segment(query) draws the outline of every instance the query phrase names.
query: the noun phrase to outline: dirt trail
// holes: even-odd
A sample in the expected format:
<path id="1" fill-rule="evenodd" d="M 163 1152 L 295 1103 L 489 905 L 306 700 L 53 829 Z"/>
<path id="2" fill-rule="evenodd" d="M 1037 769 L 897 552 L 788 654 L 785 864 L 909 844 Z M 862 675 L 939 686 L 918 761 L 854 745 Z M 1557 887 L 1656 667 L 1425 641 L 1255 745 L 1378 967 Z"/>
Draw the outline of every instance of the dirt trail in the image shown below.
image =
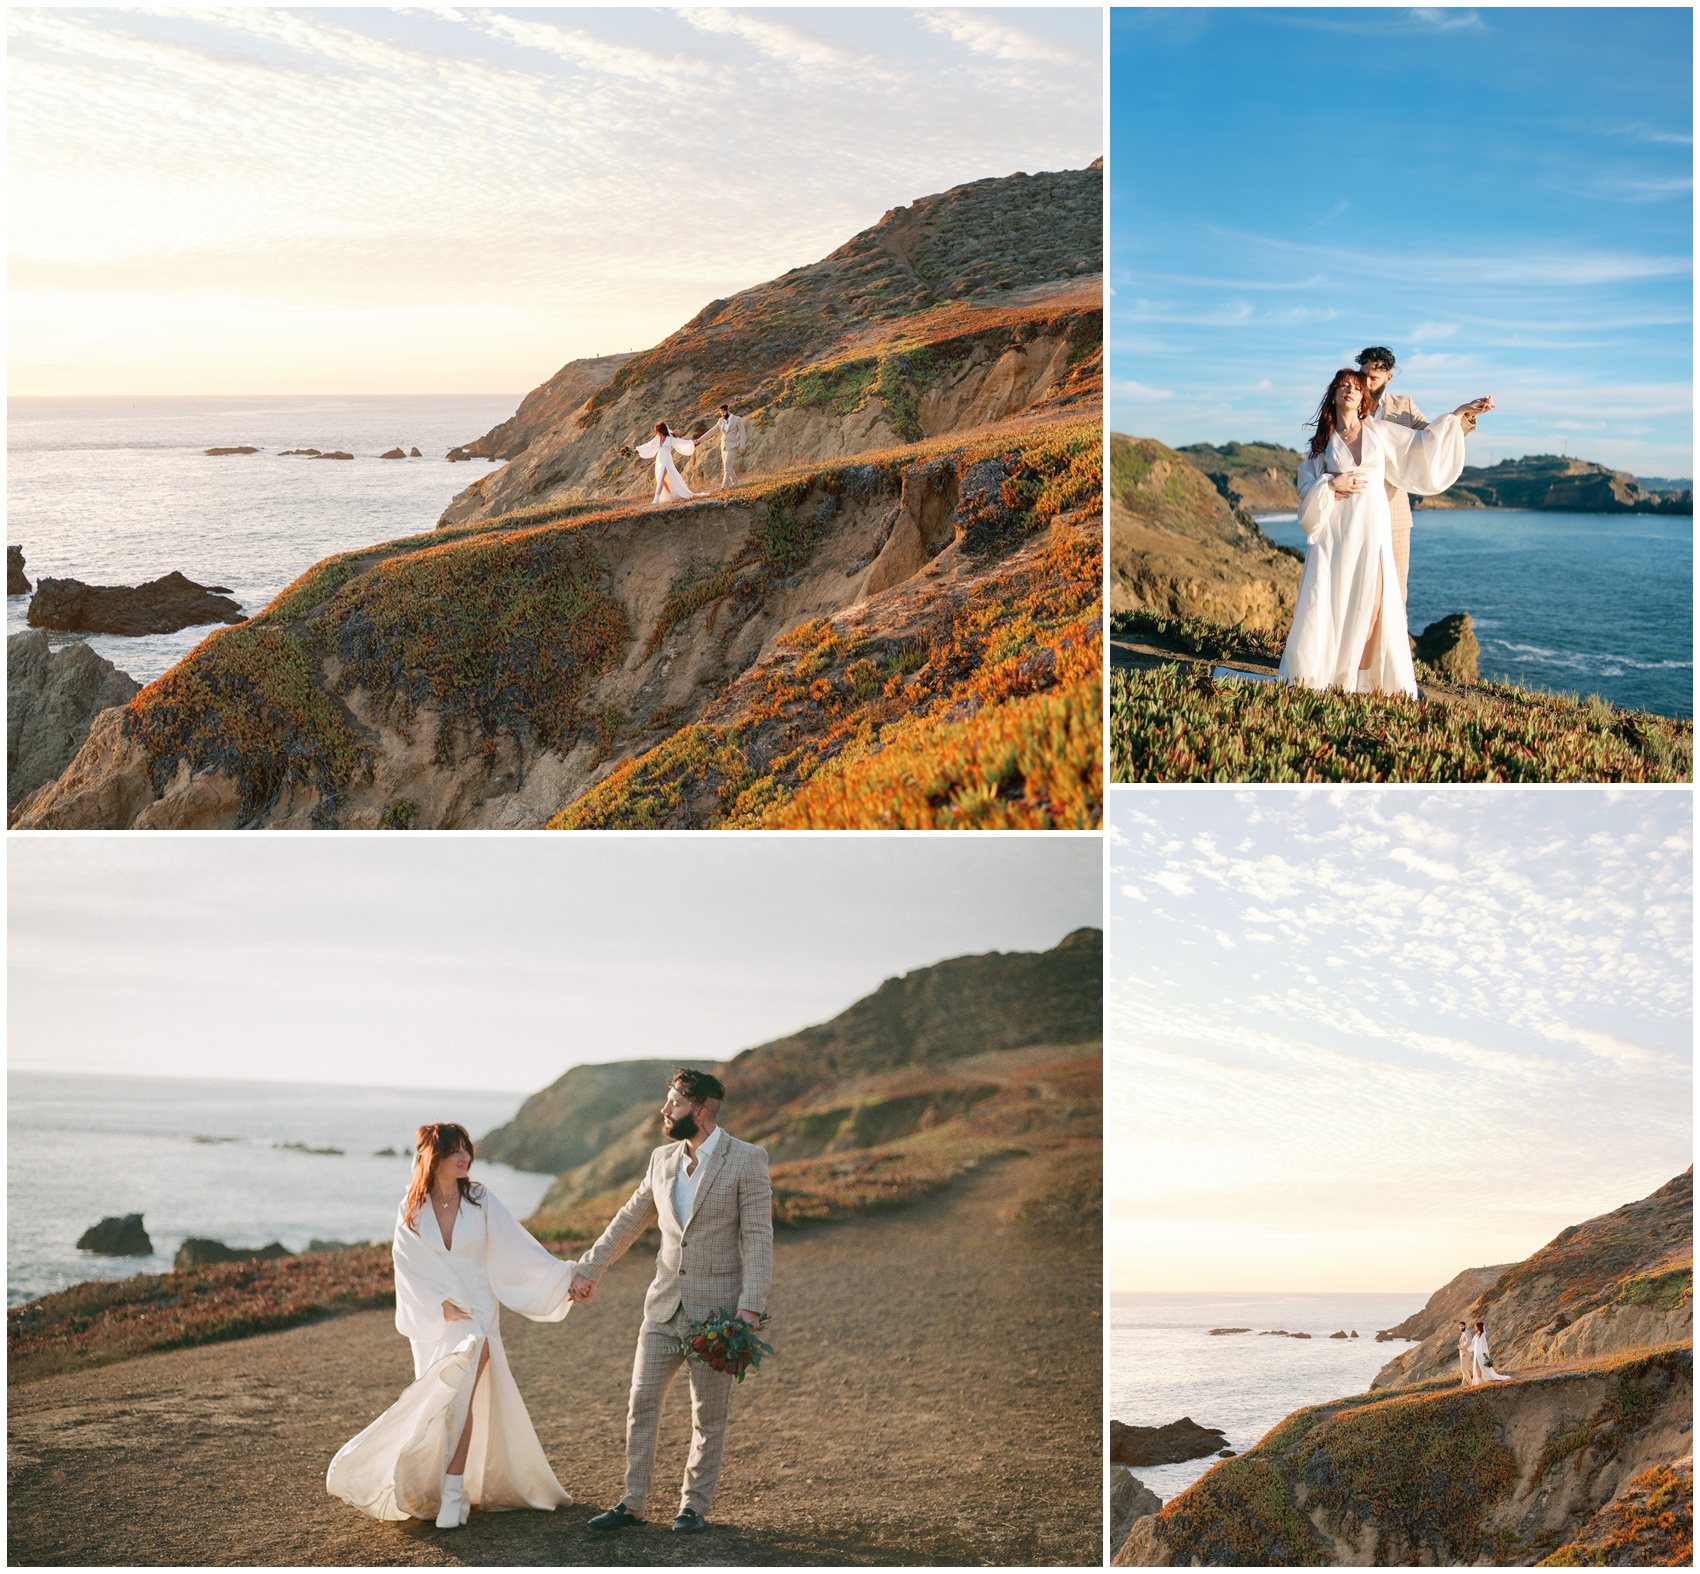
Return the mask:
<path id="1" fill-rule="evenodd" d="M 391 1402 L 412 1375 L 407 1349 L 387 1313 L 370 1312 L 228 1344 L 150 1355 L 111 1367 L 15 1387 L 9 1392 L 9 1564 L 446 1564 L 793 1565 L 866 1563 L 1098 1565 L 1101 1558 L 1101 1266 L 1097 1247 L 1039 1239 L 1010 1223 L 1011 1208 L 1048 1164 L 1044 1155 L 997 1164 L 902 1212 L 778 1236 L 771 1339 L 779 1356 L 736 1393 L 724 1471 L 707 1534 L 677 1538 L 668 1527 L 689 1438 L 688 1386 L 676 1383 L 664 1417 L 651 1527 L 598 1536 L 584 1522 L 620 1496 L 627 1380 L 652 1255 L 637 1249 L 610 1272 L 595 1303 L 554 1326 L 507 1319 L 503 1332 L 517 1381 L 556 1473 L 577 1501 L 561 1511 L 476 1514 L 461 1532 L 375 1522 L 325 1495 L 322 1478 L 332 1452 Z"/>

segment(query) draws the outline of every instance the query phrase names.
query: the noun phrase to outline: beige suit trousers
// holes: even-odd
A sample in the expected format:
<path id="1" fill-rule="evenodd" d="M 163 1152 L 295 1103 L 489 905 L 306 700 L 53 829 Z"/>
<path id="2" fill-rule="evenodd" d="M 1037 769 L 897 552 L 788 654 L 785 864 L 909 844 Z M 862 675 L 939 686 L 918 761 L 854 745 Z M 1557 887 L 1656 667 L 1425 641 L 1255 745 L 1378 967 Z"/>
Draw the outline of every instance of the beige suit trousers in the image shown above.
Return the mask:
<path id="1" fill-rule="evenodd" d="M 681 1364 L 687 1364 L 682 1341 L 690 1322 L 682 1307 L 667 1324 L 644 1323 L 640 1332 L 631 1382 L 626 1450 L 627 1470 L 623 1503 L 634 1515 L 643 1513 L 654 1464 L 661 1411 L 668 1392 Z M 734 1377 L 688 1361 L 692 1404 L 692 1439 L 682 1491 L 681 1509 L 692 1509 L 706 1517 L 721 1470 Z"/>
<path id="2" fill-rule="evenodd" d="M 1472 1356 L 1461 1351 L 1458 1356 L 1461 1375 L 1461 1387 L 1467 1387 L 1475 1386 L 1474 1361 Z"/>

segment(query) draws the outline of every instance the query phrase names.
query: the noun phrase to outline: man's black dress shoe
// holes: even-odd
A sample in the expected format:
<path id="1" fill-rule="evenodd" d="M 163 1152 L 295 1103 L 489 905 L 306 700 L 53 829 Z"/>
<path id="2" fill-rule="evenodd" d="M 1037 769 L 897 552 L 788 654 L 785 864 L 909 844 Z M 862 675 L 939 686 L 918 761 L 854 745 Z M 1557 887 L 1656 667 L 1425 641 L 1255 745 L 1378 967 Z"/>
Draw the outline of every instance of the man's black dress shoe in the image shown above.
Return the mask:
<path id="1" fill-rule="evenodd" d="M 701 1514 L 691 1509 L 683 1509 L 674 1520 L 673 1529 L 675 1533 L 694 1533 L 708 1529 L 707 1523 Z"/>
<path id="2" fill-rule="evenodd" d="M 588 1527 L 593 1530 L 602 1531 L 610 1531 L 645 1523 L 645 1519 L 629 1513 L 623 1502 L 610 1509 L 594 1516 L 588 1522 Z"/>

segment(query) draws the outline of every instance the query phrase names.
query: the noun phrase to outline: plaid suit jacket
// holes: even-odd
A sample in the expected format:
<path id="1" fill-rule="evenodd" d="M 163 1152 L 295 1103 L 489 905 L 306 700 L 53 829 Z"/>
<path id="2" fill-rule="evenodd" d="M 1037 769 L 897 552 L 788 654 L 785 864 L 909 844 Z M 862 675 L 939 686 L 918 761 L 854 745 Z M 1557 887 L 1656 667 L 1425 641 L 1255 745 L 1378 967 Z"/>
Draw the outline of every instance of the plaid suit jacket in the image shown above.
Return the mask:
<path id="1" fill-rule="evenodd" d="M 765 1312 L 772 1281 L 772 1202 L 766 1150 L 723 1133 L 699 1180 L 689 1221 L 680 1222 L 673 1209 L 673 1181 L 686 1155 L 686 1143 L 669 1143 L 653 1151 L 643 1181 L 577 1266 L 580 1273 L 595 1282 L 652 1224 L 658 1224 L 663 1242 L 644 1310 L 645 1323 L 666 1324 L 682 1309 L 690 1321 L 699 1321 L 712 1310 Z"/>

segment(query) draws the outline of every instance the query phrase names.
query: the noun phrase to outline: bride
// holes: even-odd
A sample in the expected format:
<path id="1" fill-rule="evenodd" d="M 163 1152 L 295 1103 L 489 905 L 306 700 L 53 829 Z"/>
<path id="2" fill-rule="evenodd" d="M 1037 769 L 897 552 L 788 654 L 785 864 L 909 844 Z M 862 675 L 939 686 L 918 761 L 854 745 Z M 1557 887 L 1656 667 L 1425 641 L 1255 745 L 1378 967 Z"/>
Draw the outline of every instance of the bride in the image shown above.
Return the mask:
<path id="1" fill-rule="evenodd" d="M 1362 372 L 1337 370 L 1319 407 L 1309 452 L 1297 471 L 1301 522 L 1309 542 L 1293 621 L 1281 662 L 1280 677 L 1313 688 L 1339 687 L 1346 691 L 1418 694 L 1400 588 L 1393 555 L 1387 485 L 1418 495 L 1438 495 L 1457 480 L 1464 462 L 1463 414 L 1494 409 L 1492 396 L 1474 400 L 1420 431 L 1366 414 L 1373 406 Z"/>
<path id="2" fill-rule="evenodd" d="M 1472 1344 L 1473 1370 L 1474 1384 L 1479 1385 L 1484 1383 L 1513 1380 L 1515 1374 L 1499 1374 L 1492 1366 L 1483 1323 L 1479 1321 L 1474 1324 L 1475 1332 Z"/>
<path id="3" fill-rule="evenodd" d="M 474 1156 L 473 1140 L 459 1124 L 439 1123 L 417 1128 L 413 1180 L 398 1210 L 393 1245 L 397 1329 L 411 1341 L 415 1381 L 387 1411 L 338 1451 L 327 1472 L 327 1490 L 378 1519 L 434 1518 L 440 1529 L 463 1525 L 471 1507 L 552 1509 L 572 1502 L 547 1462 L 505 1358 L 499 1327 L 499 1305 L 539 1322 L 561 1321 L 572 1307 L 567 1293 L 578 1265 L 551 1256 L 487 1188 L 467 1179 Z"/>
<path id="4" fill-rule="evenodd" d="M 635 449 L 636 456 L 653 460 L 656 490 L 652 505 L 668 500 L 686 500 L 700 495 L 691 491 L 685 483 L 673 459 L 675 451 L 689 457 L 694 453 L 695 441 L 672 434 L 666 422 L 656 422 L 653 437 Z M 629 455 L 635 451 L 629 448 L 621 451 Z"/>

